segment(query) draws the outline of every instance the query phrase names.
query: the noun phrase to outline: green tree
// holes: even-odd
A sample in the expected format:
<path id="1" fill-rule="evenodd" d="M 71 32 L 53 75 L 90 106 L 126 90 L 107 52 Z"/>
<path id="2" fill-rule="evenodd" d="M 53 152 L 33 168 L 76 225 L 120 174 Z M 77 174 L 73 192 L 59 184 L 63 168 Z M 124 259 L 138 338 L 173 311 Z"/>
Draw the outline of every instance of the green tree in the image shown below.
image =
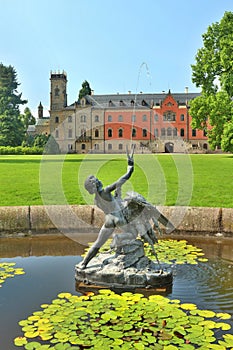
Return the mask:
<path id="1" fill-rule="evenodd" d="M 79 92 L 79 100 L 82 100 L 80 99 L 87 95 L 91 95 L 91 88 L 88 82 L 86 80 L 82 83 L 82 87 Z"/>
<path id="2" fill-rule="evenodd" d="M 49 139 L 49 136 L 48 136 L 44 134 L 40 134 L 35 136 L 33 146 L 41 148 L 45 147 L 45 146 Z"/>
<path id="3" fill-rule="evenodd" d="M 21 145 L 25 134 L 24 126 L 20 116 L 19 106 L 28 102 L 22 99 L 22 94 L 17 92 L 17 89 L 19 85 L 17 81 L 17 75 L 15 69 L 11 66 L 4 66 L 1 62 L 0 67 L 0 145 L 5 146 L 16 146 Z"/>
<path id="4" fill-rule="evenodd" d="M 24 113 L 20 115 L 22 121 L 24 126 L 25 131 L 27 131 L 29 125 L 34 125 L 36 124 L 36 120 L 34 116 L 32 115 L 31 111 L 27 106 L 24 110 Z"/>
<path id="5" fill-rule="evenodd" d="M 192 127 L 207 130 L 208 125 L 210 126 L 208 133 L 209 142 L 212 149 L 216 147 L 224 147 L 224 150 L 229 151 L 226 147 L 227 143 L 222 144 L 223 135 L 229 135 L 224 131 L 227 126 L 233 119 L 232 99 L 233 93 L 233 12 L 226 12 L 220 22 L 214 23 L 208 27 L 207 32 L 202 35 L 203 39 L 203 47 L 197 51 L 196 60 L 196 64 L 192 64 L 192 79 L 196 86 L 202 88 L 202 96 L 197 98 L 190 103 L 190 113 L 192 116 Z"/>

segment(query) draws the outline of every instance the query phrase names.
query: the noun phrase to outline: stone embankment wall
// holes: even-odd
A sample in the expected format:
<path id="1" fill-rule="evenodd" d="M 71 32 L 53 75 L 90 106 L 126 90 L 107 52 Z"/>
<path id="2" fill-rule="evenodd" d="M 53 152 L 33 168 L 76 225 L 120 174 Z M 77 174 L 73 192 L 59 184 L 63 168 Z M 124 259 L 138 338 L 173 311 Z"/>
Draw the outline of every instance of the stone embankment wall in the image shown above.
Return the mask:
<path id="1" fill-rule="evenodd" d="M 98 231 L 102 224 L 104 219 L 104 215 L 97 207 L 89 205 L 74 205 L 72 206 L 53 205 L 49 206 L 28 206 L 0 207 L 0 236 L 13 235 L 22 235 L 59 232 L 91 232 Z M 233 208 L 218 208 L 196 207 L 173 207 L 159 206 L 158 209 L 173 222 L 176 228 L 174 234 L 189 234 L 214 235 L 220 233 L 224 236 L 233 237 Z"/>

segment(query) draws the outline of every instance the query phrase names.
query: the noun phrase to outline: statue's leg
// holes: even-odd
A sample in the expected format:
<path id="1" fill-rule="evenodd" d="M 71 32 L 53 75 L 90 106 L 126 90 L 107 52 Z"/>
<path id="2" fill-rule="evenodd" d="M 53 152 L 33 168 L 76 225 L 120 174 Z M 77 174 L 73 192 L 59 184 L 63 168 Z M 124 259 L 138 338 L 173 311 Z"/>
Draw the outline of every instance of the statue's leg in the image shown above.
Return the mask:
<path id="1" fill-rule="evenodd" d="M 113 232 L 114 231 L 114 227 L 112 228 L 106 228 L 105 225 L 103 225 L 98 235 L 98 237 L 97 239 L 91 247 L 88 252 L 81 264 L 82 268 L 85 268 L 91 259 L 94 258 L 97 254 L 99 250 L 103 245 L 109 238 Z"/>

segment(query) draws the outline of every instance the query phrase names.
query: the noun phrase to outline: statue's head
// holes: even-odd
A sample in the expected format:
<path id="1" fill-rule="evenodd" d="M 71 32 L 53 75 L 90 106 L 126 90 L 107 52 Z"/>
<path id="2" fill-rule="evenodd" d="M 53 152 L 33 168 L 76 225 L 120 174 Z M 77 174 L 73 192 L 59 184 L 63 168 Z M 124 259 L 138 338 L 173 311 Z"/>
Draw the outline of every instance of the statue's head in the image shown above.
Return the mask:
<path id="1" fill-rule="evenodd" d="M 90 177 L 89 175 L 85 181 L 84 185 L 86 190 L 91 194 L 93 194 L 97 192 L 98 192 L 98 190 L 102 189 L 102 185 L 103 186 L 101 181 L 97 179 L 94 175 L 90 175 Z"/>

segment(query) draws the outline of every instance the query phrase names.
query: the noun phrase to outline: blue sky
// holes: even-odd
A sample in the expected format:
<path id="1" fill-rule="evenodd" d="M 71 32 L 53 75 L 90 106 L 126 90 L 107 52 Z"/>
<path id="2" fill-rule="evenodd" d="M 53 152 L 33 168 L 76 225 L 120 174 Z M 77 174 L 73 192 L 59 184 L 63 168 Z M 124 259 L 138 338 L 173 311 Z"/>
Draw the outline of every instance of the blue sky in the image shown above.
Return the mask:
<path id="1" fill-rule="evenodd" d="M 226 11 L 233 11 L 233 0 L 143 0 L 55 0 L 0 0 L 0 61 L 5 65 L 12 65 L 16 69 L 20 85 L 18 90 L 23 93 L 23 98 L 28 99 L 28 106 L 37 117 L 37 107 L 40 101 L 44 106 L 46 115 L 48 116 L 50 84 L 50 71 L 66 70 L 68 79 L 68 103 L 70 104 L 76 100 L 83 81 L 87 79 L 96 94 L 113 93 L 127 93 L 130 89 L 132 93 L 147 92 L 159 92 L 170 89 L 174 92 L 183 92 L 187 85 L 190 92 L 199 91 L 191 81 L 191 64 L 195 63 L 195 58 L 198 48 L 202 47 L 202 35 L 213 22 L 220 21 Z"/>

